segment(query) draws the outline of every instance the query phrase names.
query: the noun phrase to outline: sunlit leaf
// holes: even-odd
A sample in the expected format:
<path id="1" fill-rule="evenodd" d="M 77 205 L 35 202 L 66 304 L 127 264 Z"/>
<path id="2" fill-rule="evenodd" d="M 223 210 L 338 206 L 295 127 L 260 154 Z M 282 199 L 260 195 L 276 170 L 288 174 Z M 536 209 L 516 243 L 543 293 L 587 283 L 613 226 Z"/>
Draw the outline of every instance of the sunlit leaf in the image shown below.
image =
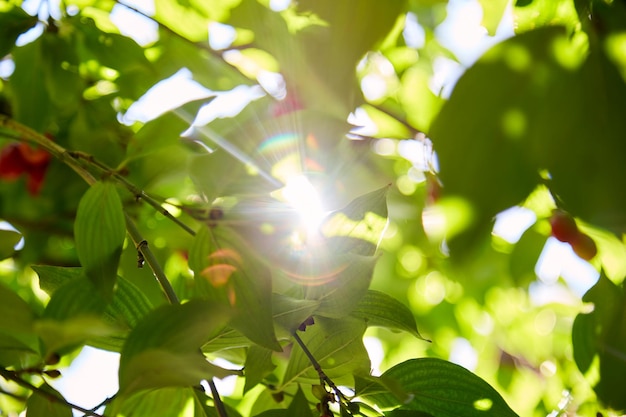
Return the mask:
<path id="1" fill-rule="evenodd" d="M 386 197 L 389 185 L 380 189 L 361 196 L 352 201 L 344 208 L 329 215 L 322 225 L 322 234 L 328 238 L 328 244 L 334 253 L 350 252 L 362 255 L 374 255 L 387 223 L 387 208 Z"/>
<path id="2" fill-rule="evenodd" d="M 175 114 L 175 111 L 170 111 L 146 123 L 131 139 L 127 148 L 127 160 L 142 157 L 168 146 L 174 145 L 179 143 L 181 134 L 190 127 L 188 123 Z M 207 103 L 211 100 L 209 98 L 184 104 L 182 108 L 186 111 L 192 114 L 196 114 L 200 105 Z"/>
<path id="3" fill-rule="evenodd" d="M 510 268 L 511 274 L 515 281 L 519 285 L 526 285 L 536 279 L 535 267 L 546 242 L 547 237 L 533 228 L 530 228 L 522 235 L 519 241 L 515 244 L 510 260 Z"/>
<path id="4" fill-rule="evenodd" d="M 86 275 L 93 283 L 105 299 L 110 299 L 117 276 L 117 269 L 126 232 L 124 216 L 121 200 L 113 183 L 107 182 L 98 182 L 87 191 L 79 203 L 75 224 L 75 236 L 77 253 Z"/>
<path id="5" fill-rule="evenodd" d="M 366 293 L 370 283 L 377 257 L 347 254 L 333 258 L 324 259 L 325 267 L 330 271 L 326 278 L 319 283 L 306 287 L 306 299 L 319 301 L 319 305 L 314 314 L 332 318 L 342 318 L 351 312 Z"/>
<path id="6" fill-rule="evenodd" d="M 248 350 L 244 369 L 245 381 L 244 392 L 247 392 L 263 380 L 269 373 L 273 371 L 276 366 L 272 361 L 272 351 L 266 348 L 255 345 L 252 345 Z"/>
<path id="7" fill-rule="evenodd" d="M 315 324 L 307 327 L 305 332 L 299 334 L 305 345 L 321 366 L 325 374 L 338 384 L 345 383 L 351 383 L 351 374 L 368 373 L 370 368 L 369 358 L 362 342 L 362 337 L 366 327 L 362 320 L 352 319 L 334 320 L 321 318 L 315 318 Z M 285 386 L 295 381 L 314 384 L 319 383 L 319 376 L 313 365 L 302 349 L 296 345 L 292 351 L 282 383 Z"/>
<path id="8" fill-rule="evenodd" d="M 413 314 L 407 306 L 391 296 L 381 292 L 370 289 L 358 303 L 356 307 L 350 314 L 355 317 L 365 319 L 368 326 L 379 326 L 387 328 L 406 331 L 421 339 L 425 339 L 420 334 L 417 328 Z"/>
<path id="9" fill-rule="evenodd" d="M 63 398 L 61 394 L 45 382 L 38 387 L 41 392 L 34 392 L 27 401 L 26 406 L 26 416 L 35 417 L 43 416 L 56 417 L 72 417 L 72 409 L 66 404 L 62 402 Z"/>
<path id="10" fill-rule="evenodd" d="M 107 405 L 104 415 L 122 415 L 130 417 L 136 417 L 152 415 L 175 416 L 179 416 L 181 412 L 191 405 L 193 398 L 193 392 L 191 388 L 172 387 L 170 388 L 163 388 L 138 392 L 128 398 L 124 397 L 120 398 L 114 398 L 112 402 Z"/>
<path id="11" fill-rule="evenodd" d="M 228 305 L 234 309 L 234 316 L 229 324 L 254 342 L 273 350 L 281 350 L 274 332 L 272 316 L 272 287 L 270 271 L 251 254 L 247 245 L 234 231 L 223 226 L 219 226 L 213 229 L 201 228 L 195 238 L 190 251 L 190 266 L 194 271 L 196 284 L 203 297 Z M 234 267 L 227 283 L 216 287 L 207 276 L 207 267 L 220 264 L 229 265 Z"/>
<path id="12" fill-rule="evenodd" d="M 506 403 L 502 397 L 485 381 L 461 366 L 443 360 L 432 358 L 421 358 L 406 361 L 391 368 L 382 375 L 380 379 L 393 381 L 398 384 L 407 394 L 411 395 L 410 401 L 404 403 L 400 408 L 430 414 L 434 417 L 479 416 L 504 416 L 516 417 L 517 415 Z M 368 401 L 372 401 L 382 408 L 395 407 L 398 403 L 398 399 L 391 394 L 385 393 L 371 395 L 367 397 Z"/>
<path id="13" fill-rule="evenodd" d="M 486 28 L 490 36 L 494 36 L 503 16 L 508 4 L 508 0 L 482 0 L 480 1 L 483 11 L 482 25 Z"/>

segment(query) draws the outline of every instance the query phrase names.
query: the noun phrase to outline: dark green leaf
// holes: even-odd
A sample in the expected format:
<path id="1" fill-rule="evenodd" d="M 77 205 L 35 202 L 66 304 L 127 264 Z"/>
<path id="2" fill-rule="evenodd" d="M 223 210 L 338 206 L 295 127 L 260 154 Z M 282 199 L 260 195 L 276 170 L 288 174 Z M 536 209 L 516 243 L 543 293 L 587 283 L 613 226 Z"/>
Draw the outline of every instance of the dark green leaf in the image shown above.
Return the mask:
<path id="1" fill-rule="evenodd" d="M 86 275 L 92 282 L 105 299 L 109 299 L 112 295 L 117 276 L 117 269 L 126 232 L 122 203 L 113 183 L 107 182 L 96 182 L 85 194 L 81 199 L 76 216 L 75 229 L 76 250 Z"/>
<path id="2" fill-rule="evenodd" d="M 11 366 L 16 368 L 23 367 L 35 366 L 42 361 L 39 351 L 39 339 L 34 335 L 10 335 L 0 331 L 0 366 L 7 367 Z"/>
<path id="3" fill-rule="evenodd" d="M 281 294 L 273 294 L 272 303 L 274 314 L 273 316 L 275 323 L 287 331 L 290 335 L 294 331 L 309 317 L 317 310 L 320 305 L 320 301 L 316 300 L 305 300 L 292 298 Z"/>
<path id="4" fill-rule="evenodd" d="M 77 279 L 84 276 L 82 267 L 61 267 L 46 265 L 32 265 L 31 268 L 38 274 L 39 280 L 39 285 L 41 289 L 51 296 L 53 295 L 55 291 L 70 281 Z"/>
<path id="5" fill-rule="evenodd" d="M 0 58 L 2 58 L 8 54 L 14 46 L 15 42 L 19 36 L 34 26 L 38 20 L 36 16 L 32 16 L 28 14 L 21 8 L 7 5 L 7 8 L 0 11 Z"/>
<path id="6" fill-rule="evenodd" d="M 12 256 L 15 251 L 14 246 L 19 242 L 22 237 L 20 233 L 14 231 L 8 230 L 0 230 L 0 260 L 7 258 Z"/>
<path id="7" fill-rule="evenodd" d="M 352 316 L 366 320 L 367 326 L 379 326 L 387 328 L 406 331 L 421 339 L 426 340 L 419 333 L 413 314 L 409 308 L 396 299 L 384 293 L 377 291 L 369 290 L 359 302 L 356 307 L 351 313 Z"/>
<path id="8" fill-rule="evenodd" d="M 443 360 L 432 358 L 422 358 L 409 360 L 395 366 L 384 373 L 380 378 L 397 384 L 412 398 L 400 407 L 404 410 L 412 410 L 430 414 L 434 417 L 481 416 L 517 417 L 497 391 L 482 379 L 461 366 Z M 398 400 L 394 395 L 388 393 L 372 394 L 367 397 L 368 401 L 372 401 L 382 408 L 396 407 Z"/>
<path id="9" fill-rule="evenodd" d="M 619 387 L 626 382 L 626 366 L 623 360 L 623 356 L 626 352 L 626 322 L 625 318 L 626 306 L 622 289 L 618 287 L 602 274 L 599 280 L 584 296 L 582 301 L 594 303 L 594 310 L 587 314 L 579 314 L 576 319 L 572 331 L 572 339 L 574 350 L 574 358 L 579 369 L 583 372 L 588 370 L 596 354 L 599 356 L 600 368 L 600 379 L 594 389 L 602 402 L 613 409 L 622 410 L 626 409 L 626 403 Z"/>
<path id="10" fill-rule="evenodd" d="M 63 398 L 60 393 L 44 382 L 39 388 L 43 393 L 35 392 L 28 398 L 26 405 L 26 416 L 35 417 L 45 416 L 48 417 L 72 417 L 72 409 L 67 405 L 62 402 Z"/>
<path id="11" fill-rule="evenodd" d="M 535 267 L 542 251 L 546 243 L 547 237 L 533 228 L 530 228 L 522 235 L 519 241 L 515 245 L 510 260 L 510 268 L 511 274 L 517 285 L 524 286 L 528 284 L 536 279 Z"/>
<path id="12" fill-rule="evenodd" d="M 314 325 L 308 326 L 305 332 L 301 333 L 301 339 L 318 362 L 327 376 L 331 378 L 336 384 L 347 383 L 352 383 L 351 374 L 368 373 L 370 368 L 369 358 L 362 342 L 362 337 L 365 330 L 365 326 L 362 320 L 353 319 L 333 320 L 316 317 Z M 319 383 L 319 375 L 302 349 L 297 344 L 292 351 L 283 380 L 283 387 L 295 381 L 314 384 Z"/>
<path id="13" fill-rule="evenodd" d="M 308 417 L 313 417 L 313 413 L 311 412 L 311 408 L 308 401 L 303 392 L 301 387 L 298 387 L 298 390 L 293 398 L 287 411 L 289 416 Z"/>

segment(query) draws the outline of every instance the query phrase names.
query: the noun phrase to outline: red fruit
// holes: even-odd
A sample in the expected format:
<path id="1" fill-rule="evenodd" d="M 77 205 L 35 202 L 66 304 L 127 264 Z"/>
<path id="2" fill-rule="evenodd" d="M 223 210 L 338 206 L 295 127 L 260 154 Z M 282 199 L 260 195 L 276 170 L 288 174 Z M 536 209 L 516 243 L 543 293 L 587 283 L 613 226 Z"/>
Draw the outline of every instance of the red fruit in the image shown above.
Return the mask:
<path id="1" fill-rule="evenodd" d="M 11 180 L 15 180 L 23 174 L 27 175 L 27 186 L 28 190 L 31 195 L 37 195 L 41 189 L 46 171 L 50 160 L 50 155 L 45 151 L 41 149 L 35 149 L 24 143 L 14 143 L 4 147 L 0 153 L 0 179 Z"/>
<path id="2" fill-rule="evenodd" d="M 549 220 L 552 230 L 552 236 L 553 236 L 560 241 L 570 243 L 577 238 L 580 233 L 575 221 L 567 212 L 558 209 L 553 211 L 553 213 Z"/>
<path id="3" fill-rule="evenodd" d="M 593 239 L 587 235 L 583 233 L 579 233 L 570 243 L 574 252 L 581 258 L 588 261 L 592 259 L 596 256 L 597 252 L 597 247 Z"/>

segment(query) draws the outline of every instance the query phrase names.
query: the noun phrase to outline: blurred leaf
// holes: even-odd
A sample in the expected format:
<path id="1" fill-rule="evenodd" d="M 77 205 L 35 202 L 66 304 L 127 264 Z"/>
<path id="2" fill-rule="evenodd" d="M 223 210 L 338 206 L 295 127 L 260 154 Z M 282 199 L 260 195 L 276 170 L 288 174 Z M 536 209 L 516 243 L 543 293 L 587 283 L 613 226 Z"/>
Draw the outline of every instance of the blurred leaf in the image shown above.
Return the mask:
<path id="1" fill-rule="evenodd" d="M 321 228 L 322 234 L 328 238 L 327 243 L 333 253 L 351 252 L 356 254 L 370 256 L 374 254 L 387 224 L 387 206 L 386 197 L 389 185 L 361 196 L 352 201 L 344 208 L 328 215 Z"/>
<path id="2" fill-rule="evenodd" d="M 138 392 L 128 398 L 124 397 L 115 397 L 107 406 L 104 415 L 116 416 L 121 415 L 128 417 L 157 416 L 179 416 L 182 410 L 187 407 L 193 394 L 192 389 L 188 388 L 174 387 L 170 388 L 163 388 Z"/>
<path id="3" fill-rule="evenodd" d="M 38 274 L 39 280 L 39 285 L 41 289 L 51 296 L 61 287 L 68 282 L 79 278 L 83 276 L 83 268 L 79 267 L 62 267 L 47 265 L 32 265 L 31 268 Z"/>
<path id="4" fill-rule="evenodd" d="M 206 6 L 202 6 L 203 1 L 193 0 L 189 0 L 183 3 L 174 1 L 162 0 L 155 0 L 155 18 L 185 38 L 195 42 L 205 42 L 208 38 L 208 33 L 209 17 L 204 9 Z"/>
<path id="5" fill-rule="evenodd" d="M 540 255 L 546 243 L 547 237 L 533 228 L 529 228 L 524 233 L 514 247 L 510 259 L 510 267 L 511 275 L 518 286 L 525 286 L 536 279 L 535 268 Z"/>
<path id="6" fill-rule="evenodd" d="M 42 36 L 42 54 L 44 61 L 43 74 L 48 94 L 53 104 L 59 108 L 61 113 L 68 114 L 75 112 L 82 98 L 82 93 L 86 86 L 84 81 L 79 72 L 79 59 L 76 51 L 75 36 L 60 36 L 59 34 L 46 31 Z"/>
<path id="7" fill-rule="evenodd" d="M 33 329 L 33 323 L 36 317 L 34 312 L 28 304 L 13 291 L 0 282 L 0 332 L 7 333 L 31 333 Z"/>
<path id="8" fill-rule="evenodd" d="M 2 260 L 12 256 L 15 251 L 14 246 L 21 240 L 22 236 L 20 233 L 10 230 L 4 230 L 0 229 L 0 260 Z"/>
<path id="9" fill-rule="evenodd" d="M 576 317 L 572 331 L 572 339 L 574 350 L 574 359 L 581 372 L 587 372 L 595 356 L 599 355 L 600 367 L 600 380 L 594 388 L 598 396 L 605 405 L 616 410 L 626 410 L 626 402 L 619 387 L 626 382 L 626 365 L 623 360 L 626 350 L 626 304 L 623 290 L 615 285 L 602 274 L 599 280 L 584 296 L 583 301 L 593 303 L 594 307 L 593 311 L 587 314 L 581 313 Z"/>
<path id="10" fill-rule="evenodd" d="M 391 296 L 381 292 L 373 290 L 368 290 L 364 297 L 358 303 L 356 307 L 350 314 L 355 317 L 365 319 L 368 326 L 379 326 L 391 329 L 406 331 L 418 338 L 425 340 L 420 334 L 417 328 L 413 314 L 407 306 Z"/>
<path id="11" fill-rule="evenodd" d="M 16 120 L 37 131 L 42 132 L 46 128 L 51 116 L 54 114 L 46 86 L 46 79 L 42 71 L 46 66 L 43 55 L 43 42 L 41 36 L 34 41 L 22 46 L 13 49 L 12 58 L 15 65 L 15 69 L 9 80 L 8 87 L 13 99 L 12 104 L 13 116 Z"/>
<path id="12" fill-rule="evenodd" d="M 0 10 L 0 58 L 2 58 L 11 52 L 19 35 L 29 30 L 36 24 L 38 20 L 36 16 L 32 16 L 26 13 L 22 8 L 7 4 L 7 5 Z"/>
<path id="13" fill-rule="evenodd" d="M 401 81 L 401 87 L 399 93 L 400 100 L 407 114 L 407 121 L 414 127 L 423 132 L 429 132 L 434 118 L 435 118 L 443 105 L 445 101 L 431 90 L 430 85 L 433 74 L 431 68 L 427 68 L 425 64 L 420 63 L 409 68 L 403 75 Z"/>
<path id="14" fill-rule="evenodd" d="M 274 332 L 272 316 L 272 286 L 270 272 L 265 265 L 261 264 L 249 250 L 248 245 L 231 229 L 221 225 L 211 229 L 204 227 L 198 231 L 189 253 L 189 266 L 194 271 L 196 286 L 204 297 L 226 304 L 235 309 L 230 325 L 242 333 L 252 341 L 267 348 L 277 351 L 281 349 Z"/>
<path id="15" fill-rule="evenodd" d="M 229 318 L 228 312 L 223 307 L 204 301 L 194 300 L 182 305 L 167 305 L 158 308 L 143 318 L 130 333 L 123 348 L 120 361 L 120 390 L 126 395 L 144 389 L 171 386 L 192 386 L 198 384 L 200 380 L 217 376 L 222 377 L 231 373 L 209 363 L 199 351 L 200 346 L 224 327 Z"/>
<path id="16" fill-rule="evenodd" d="M 50 417 L 72 417 L 72 409 L 67 405 L 58 400 L 55 401 L 44 395 L 36 391 L 28 398 L 26 405 L 26 417 L 37 417 L 43 416 Z M 53 388 L 44 382 L 38 389 L 60 399 L 63 398 L 61 394 Z"/>
<path id="17" fill-rule="evenodd" d="M 365 295 L 369 287 L 376 262 L 379 257 L 363 256 L 346 254 L 341 256 L 326 258 L 318 261 L 323 263 L 328 272 L 318 282 L 312 281 L 312 285 L 306 286 L 306 300 L 318 300 L 320 304 L 314 314 L 330 318 L 343 318 L 355 309 L 357 305 Z"/>
<path id="18" fill-rule="evenodd" d="M 14 367 L 15 369 L 26 368 L 30 366 L 35 366 L 42 361 L 38 348 L 40 340 L 34 335 L 22 335 L 19 337 L 16 335 L 9 335 L 0 330 L 0 366 L 5 367 Z"/>
<path id="19" fill-rule="evenodd" d="M 194 156 L 190 163 L 190 176 L 198 190 L 205 196 L 207 201 L 212 201 L 219 196 L 232 194 L 230 192 L 224 193 L 227 190 L 231 191 L 231 184 L 241 181 L 242 177 L 246 176 L 244 164 L 242 164 L 233 157 L 221 149 L 212 153 L 204 155 Z"/>
<path id="20" fill-rule="evenodd" d="M 508 4 L 508 0 L 480 0 L 483 11 L 482 25 L 486 28 L 490 36 L 494 36 L 499 25 L 501 21 L 505 11 Z"/>
<path id="21" fill-rule="evenodd" d="M 308 401 L 303 392 L 301 386 L 299 386 L 297 391 L 288 408 L 286 416 L 311 417 L 313 417 L 313 413 L 311 412 L 311 408 Z"/>
<path id="22" fill-rule="evenodd" d="M 106 299 L 110 299 L 112 295 L 117 276 L 117 269 L 126 233 L 124 216 L 122 204 L 114 184 L 109 182 L 96 182 L 85 194 L 81 199 L 76 216 L 75 231 L 76 248 L 81 264 L 84 268 L 86 276 L 92 281 L 99 292 Z"/>
<path id="23" fill-rule="evenodd" d="M 507 416 L 516 417 L 517 415 L 506 403 L 502 397 L 485 381 L 461 366 L 440 359 L 430 358 L 421 358 L 406 361 L 391 368 L 382 375 L 380 379 L 392 381 L 399 384 L 407 394 L 412 395 L 410 402 L 405 402 L 400 408 L 404 410 L 410 410 L 430 414 L 434 417 L 481 416 Z M 381 408 L 393 407 L 399 402 L 392 394 L 382 393 L 367 396 L 367 401 L 373 401 Z"/>
<path id="24" fill-rule="evenodd" d="M 362 341 L 362 337 L 366 327 L 362 320 L 352 319 L 333 320 L 320 317 L 316 317 L 314 325 L 307 327 L 306 331 L 301 334 L 301 339 L 318 362 L 326 375 L 339 385 L 346 383 L 352 384 L 351 379 L 352 374 L 368 374 L 370 367 L 369 358 Z M 294 346 L 283 379 L 282 385 L 286 386 L 293 382 L 309 383 L 314 384 L 319 383 L 319 375 L 302 349 L 298 346 Z"/>
<path id="25" fill-rule="evenodd" d="M 290 334 L 294 331 L 309 317 L 319 308 L 320 304 L 319 300 L 307 300 L 292 298 L 285 295 L 277 294 L 273 294 L 272 301 L 272 305 L 274 313 L 273 317 L 276 324 L 287 330 Z"/>
<path id="26" fill-rule="evenodd" d="M 518 1 L 514 9 L 515 33 L 521 33 L 539 28 L 545 26 L 554 26 L 561 25 L 565 26 L 572 32 L 580 22 L 574 6 L 575 1 L 567 0 L 537 0 L 527 1 L 522 2 Z"/>
<path id="27" fill-rule="evenodd" d="M 255 387 L 259 383 L 270 373 L 276 368 L 272 361 L 272 351 L 269 349 L 255 345 L 252 345 L 248 350 L 244 370 L 245 380 L 244 393 Z"/>
<path id="28" fill-rule="evenodd" d="M 190 126 L 176 114 L 176 110 L 172 110 L 148 122 L 131 138 L 127 148 L 127 152 L 126 157 L 128 160 L 143 157 L 160 149 L 179 143 L 181 134 Z M 181 109 L 192 114 L 196 114 L 200 106 L 206 104 L 213 98 L 194 101 L 184 104 Z"/>

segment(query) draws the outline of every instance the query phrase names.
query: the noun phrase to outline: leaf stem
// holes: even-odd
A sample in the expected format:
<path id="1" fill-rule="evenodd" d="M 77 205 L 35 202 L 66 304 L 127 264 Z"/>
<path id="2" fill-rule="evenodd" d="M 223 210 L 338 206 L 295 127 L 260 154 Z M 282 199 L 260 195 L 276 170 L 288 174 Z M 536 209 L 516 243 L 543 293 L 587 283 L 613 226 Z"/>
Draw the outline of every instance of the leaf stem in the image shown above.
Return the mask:
<path id="1" fill-rule="evenodd" d="M 5 380 L 14 382 L 18 385 L 28 389 L 37 394 L 42 396 L 51 401 L 59 403 L 71 408 L 79 411 L 85 414 L 85 416 L 100 417 L 104 417 L 104 416 L 93 411 L 69 402 L 63 398 L 51 392 L 47 392 L 25 380 L 19 377 L 15 371 L 11 371 L 4 368 L 0 368 L 0 374 Z"/>

